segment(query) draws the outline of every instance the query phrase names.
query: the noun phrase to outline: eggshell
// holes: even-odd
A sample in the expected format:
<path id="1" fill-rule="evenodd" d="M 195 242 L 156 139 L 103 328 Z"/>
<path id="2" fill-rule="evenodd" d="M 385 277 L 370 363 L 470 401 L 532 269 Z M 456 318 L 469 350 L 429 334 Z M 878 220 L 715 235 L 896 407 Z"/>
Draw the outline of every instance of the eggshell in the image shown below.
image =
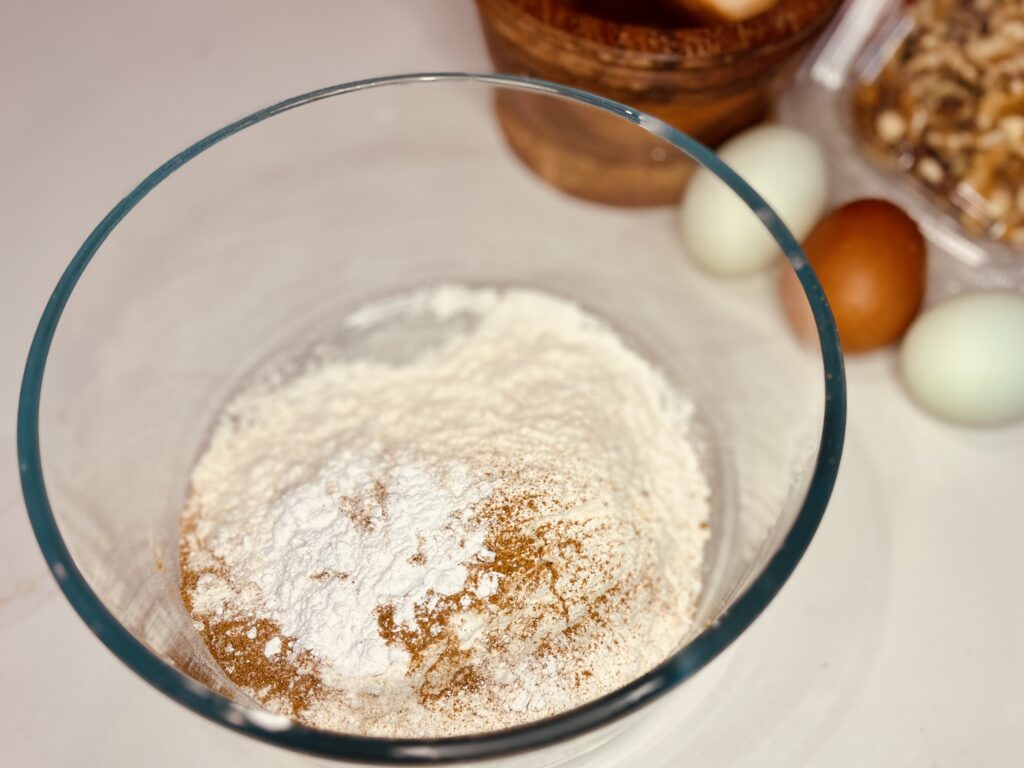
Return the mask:
<path id="1" fill-rule="evenodd" d="M 948 420 L 977 424 L 992 424 L 1024 417 L 1024 295 L 1007 292 L 993 292 L 962 296 L 930 309 L 921 315 L 907 333 L 901 348 L 900 363 L 906 386 L 914 398 L 927 409 Z"/>
<path id="2" fill-rule="evenodd" d="M 924 239 L 914 221 L 898 207 L 884 200 L 864 199 L 843 205 L 823 218 L 804 241 L 803 249 L 822 286 L 835 318 L 841 343 L 845 352 L 862 352 L 892 343 L 902 335 L 919 310 L 924 295 L 926 280 L 926 248 Z M 807 302 L 794 271 L 786 264 L 781 271 L 779 291 L 783 306 L 795 330 L 802 336 L 814 335 L 814 325 Z"/>
<path id="3" fill-rule="evenodd" d="M 826 203 L 827 179 L 825 158 L 819 146 L 806 134 L 781 126 L 767 125 L 750 129 L 733 138 L 719 149 L 719 156 L 763 197 L 799 241 L 805 236 L 823 212 Z M 709 170 L 701 167 L 691 180 L 681 205 L 680 227 L 684 248 L 690 257 L 709 272 L 725 276 L 745 274 L 769 266 L 781 252 L 762 221 L 730 188 Z"/>

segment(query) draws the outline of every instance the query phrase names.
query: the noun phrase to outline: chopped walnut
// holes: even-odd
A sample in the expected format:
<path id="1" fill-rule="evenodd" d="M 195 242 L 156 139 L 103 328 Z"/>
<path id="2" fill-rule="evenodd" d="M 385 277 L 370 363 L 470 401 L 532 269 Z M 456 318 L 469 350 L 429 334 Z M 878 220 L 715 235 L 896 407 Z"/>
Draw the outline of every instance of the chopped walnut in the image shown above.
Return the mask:
<path id="1" fill-rule="evenodd" d="M 956 210 L 968 231 L 1024 246 L 1024 2 L 1020 0 L 919 0 L 907 11 L 914 24 L 875 80 L 859 84 L 854 101 L 858 128 L 870 145 L 904 169 L 911 169 L 916 177 Z"/>
<path id="2" fill-rule="evenodd" d="M 879 115 L 876 121 L 876 130 L 879 137 L 888 144 L 894 144 L 906 135 L 907 124 L 901 114 L 895 110 L 886 110 Z"/>
<path id="3" fill-rule="evenodd" d="M 925 156 L 918 160 L 916 168 L 919 176 L 934 186 L 938 186 L 943 182 L 945 175 L 941 165 L 932 157 Z"/>

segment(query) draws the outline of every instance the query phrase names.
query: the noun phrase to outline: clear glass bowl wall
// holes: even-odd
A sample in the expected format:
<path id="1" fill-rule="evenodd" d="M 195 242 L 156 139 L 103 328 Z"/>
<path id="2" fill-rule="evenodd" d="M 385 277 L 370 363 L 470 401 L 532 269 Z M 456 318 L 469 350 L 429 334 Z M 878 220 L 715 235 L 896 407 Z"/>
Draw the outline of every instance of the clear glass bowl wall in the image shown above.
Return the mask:
<path id="1" fill-rule="evenodd" d="M 767 208 L 760 215 L 800 268 L 825 344 L 809 352 L 793 339 L 764 283 L 719 283 L 695 271 L 682 254 L 674 211 L 613 209 L 564 196 L 527 171 L 505 146 L 490 109 L 497 89 L 514 88 L 542 100 L 571 99 L 585 112 L 615 115 L 675 157 L 688 151 L 712 166 L 754 205 L 755 195 L 703 148 L 661 124 L 606 101 L 527 80 L 449 76 L 400 78 L 326 90 L 265 111 L 202 141 L 146 181 L 101 224 L 76 256 L 46 309 L 28 362 L 20 410 L 19 447 L 26 501 L 44 553 L 62 588 L 94 633 L 149 682 L 206 717 L 255 737 L 326 757 L 391 761 L 479 757 L 543 746 L 608 724 L 691 676 L 739 634 L 772 598 L 802 555 L 828 500 L 841 447 L 844 409 L 842 365 L 831 317 L 796 245 Z M 361 739 L 302 728 L 261 713 L 213 662 L 178 598 L 178 516 L 188 490 L 188 475 L 218 410 L 256 364 L 329 329 L 352 308 L 371 299 L 438 282 L 531 286 L 570 298 L 605 318 L 699 401 L 706 463 L 714 484 L 713 534 L 697 635 L 680 639 L 680 651 L 650 675 L 586 708 L 515 731 L 438 742 Z"/>

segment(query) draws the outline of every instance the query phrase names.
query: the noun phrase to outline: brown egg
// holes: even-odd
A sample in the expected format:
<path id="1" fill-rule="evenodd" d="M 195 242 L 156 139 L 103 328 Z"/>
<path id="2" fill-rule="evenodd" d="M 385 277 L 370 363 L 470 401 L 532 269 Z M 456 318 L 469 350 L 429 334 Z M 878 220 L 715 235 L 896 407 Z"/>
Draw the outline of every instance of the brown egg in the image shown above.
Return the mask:
<path id="1" fill-rule="evenodd" d="M 806 237 L 803 248 L 822 285 L 835 317 L 842 346 L 845 352 L 867 351 L 893 342 L 903 334 L 918 311 L 924 295 L 926 272 L 925 242 L 915 222 L 898 207 L 884 200 L 864 199 L 846 204 L 826 215 Z M 779 285 L 780 296 L 786 315 L 801 338 L 814 337 L 816 333 L 808 304 L 793 270 L 784 265 Z"/>

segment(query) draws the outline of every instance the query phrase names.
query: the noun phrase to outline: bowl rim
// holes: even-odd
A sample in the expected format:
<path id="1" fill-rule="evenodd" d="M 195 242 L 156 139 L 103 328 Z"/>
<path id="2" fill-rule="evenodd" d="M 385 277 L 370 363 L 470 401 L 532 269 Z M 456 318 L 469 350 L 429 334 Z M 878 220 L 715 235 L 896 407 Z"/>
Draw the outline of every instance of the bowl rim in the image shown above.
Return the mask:
<path id="1" fill-rule="evenodd" d="M 33 337 L 25 366 L 18 405 L 17 448 L 22 489 L 30 521 L 47 564 L 63 593 L 87 626 L 119 659 L 150 684 L 194 712 L 235 731 L 275 745 L 321 757 L 400 764 L 492 758 L 542 747 L 582 734 L 627 715 L 694 675 L 739 636 L 774 598 L 800 561 L 823 515 L 837 476 L 845 429 L 846 393 L 843 359 L 835 324 L 821 286 L 793 236 L 760 196 L 708 148 L 656 118 L 604 97 L 550 82 L 512 75 L 445 72 L 386 76 L 330 86 L 281 101 L 219 129 L 180 152 L 148 175 L 101 220 L 72 258 L 50 296 Z M 664 139 L 721 178 L 762 220 L 794 269 L 812 308 L 822 352 L 825 403 L 819 449 L 805 498 L 790 530 L 763 570 L 726 611 L 691 642 L 649 672 L 621 688 L 574 710 L 534 723 L 484 734 L 434 739 L 395 739 L 360 737 L 301 726 L 288 719 L 244 707 L 206 688 L 163 660 L 117 621 L 90 587 L 68 551 L 50 505 L 43 476 L 39 431 L 39 402 L 48 353 L 62 313 L 81 275 L 108 235 L 139 201 L 174 171 L 220 141 L 277 114 L 325 99 L 380 86 L 466 81 L 557 96 L 588 104 L 627 120 Z"/>

